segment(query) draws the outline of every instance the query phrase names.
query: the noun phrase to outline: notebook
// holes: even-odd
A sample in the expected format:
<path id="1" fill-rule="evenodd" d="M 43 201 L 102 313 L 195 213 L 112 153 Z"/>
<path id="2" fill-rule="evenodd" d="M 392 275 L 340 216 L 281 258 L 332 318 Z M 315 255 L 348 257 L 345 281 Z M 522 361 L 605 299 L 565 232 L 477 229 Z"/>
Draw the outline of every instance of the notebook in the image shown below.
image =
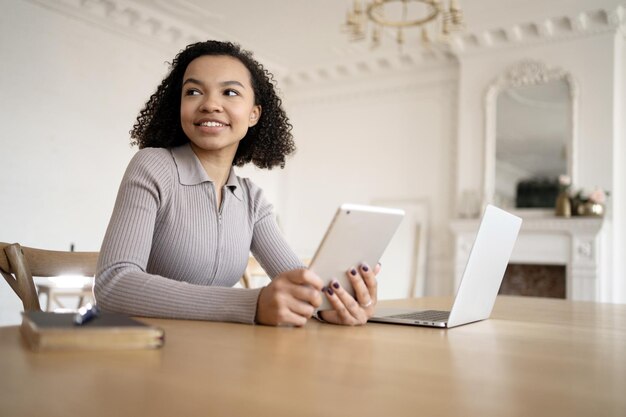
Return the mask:
<path id="1" fill-rule="evenodd" d="M 451 310 L 447 311 L 432 310 L 420 311 L 404 309 L 398 309 L 378 308 L 370 321 L 375 322 L 449 328 L 486 319 L 490 316 L 508 263 L 522 223 L 522 219 L 494 206 L 488 205 L 485 211 Z"/>
<path id="2" fill-rule="evenodd" d="M 162 329 L 151 326 L 122 314 L 103 312 L 97 317 L 82 325 L 74 324 L 74 313 L 57 313 L 36 311 L 22 312 L 22 323 L 20 330 L 23 338 L 29 347 L 34 351 L 71 349 L 84 350 L 111 350 L 160 348 L 164 342 L 164 333 Z"/>

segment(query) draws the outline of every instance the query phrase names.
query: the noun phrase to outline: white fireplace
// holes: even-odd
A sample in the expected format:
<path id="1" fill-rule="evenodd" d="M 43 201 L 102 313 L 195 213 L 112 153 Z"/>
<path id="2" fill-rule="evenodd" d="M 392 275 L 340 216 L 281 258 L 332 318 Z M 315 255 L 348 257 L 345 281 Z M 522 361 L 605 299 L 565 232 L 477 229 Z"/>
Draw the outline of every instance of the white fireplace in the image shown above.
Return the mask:
<path id="1" fill-rule="evenodd" d="M 610 247 L 610 228 L 606 219 L 577 217 L 571 218 L 556 217 L 550 213 L 541 212 L 527 215 L 522 214 L 523 222 L 520 233 L 512 254 L 510 263 L 521 264 L 564 265 L 566 272 L 566 298 L 574 300 L 599 301 L 611 302 L 611 291 L 613 287 L 610 265 L 609 252 L 605 248 Z M 451 222 L 451 229 L 455 238 L 455 253 L 454 284 L 457 289 L 459 284 L 479 226 L 480 219 L 456 219 Z"/>

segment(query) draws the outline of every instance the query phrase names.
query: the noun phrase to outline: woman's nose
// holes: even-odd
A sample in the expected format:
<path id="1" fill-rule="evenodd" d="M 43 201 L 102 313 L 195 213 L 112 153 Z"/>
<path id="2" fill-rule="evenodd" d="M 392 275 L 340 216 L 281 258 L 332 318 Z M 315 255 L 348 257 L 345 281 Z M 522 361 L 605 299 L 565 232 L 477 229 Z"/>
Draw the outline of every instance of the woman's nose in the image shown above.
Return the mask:
<path id="1" fill-rule="evenodd" d="M 200 110 L 203 111 L 210 112 L 221 111 L 222 107 L 221 102 L 217 96 L 213 94 L 206 94 L 201 104 Z"/>

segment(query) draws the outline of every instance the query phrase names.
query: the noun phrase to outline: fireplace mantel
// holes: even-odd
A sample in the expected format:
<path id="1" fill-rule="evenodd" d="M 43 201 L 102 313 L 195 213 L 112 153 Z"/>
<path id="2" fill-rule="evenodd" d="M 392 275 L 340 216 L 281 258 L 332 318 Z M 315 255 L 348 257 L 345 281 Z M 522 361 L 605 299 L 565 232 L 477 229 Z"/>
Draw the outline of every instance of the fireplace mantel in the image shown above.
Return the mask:
<path id="1" fill-rule="evenodd" d="M 584 217 L 565 218 L 557 217 L 551 214 L 526 214 L 516 213 L 523 218 L 522 227 L 509 263 L 555 265 L 566 265 L 566 295 L 569 300 L 610 301 L 612 284 L 610 270 L 611 263 L 607 251 L 602 249 L 607 246 L 607 241 L 610 237 L 610 230 L 605 219 Z M 451 229 L 455 238 L 455 289 L 458 287 L 478 229 L 480 219 L 456 219 L 451 222 Z"/>

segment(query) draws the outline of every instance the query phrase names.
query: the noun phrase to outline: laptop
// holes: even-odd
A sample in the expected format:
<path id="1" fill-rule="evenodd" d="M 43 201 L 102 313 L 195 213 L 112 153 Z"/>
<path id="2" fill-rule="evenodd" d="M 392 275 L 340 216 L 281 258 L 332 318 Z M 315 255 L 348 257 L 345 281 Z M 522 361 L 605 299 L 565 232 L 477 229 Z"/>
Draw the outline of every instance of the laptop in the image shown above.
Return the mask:
<path id="1" fill-rule="evenodd" d="M 508 263 L 522 223 L 522 219 L 492 205 L 488 205 L 485 211 L 467 263 L 451 311 L 432 310 L 420 311 L 405 309 L 378 308 L 369 321 L 375 322 L 449 328 L 486 319 L 490 316 Z"/>

